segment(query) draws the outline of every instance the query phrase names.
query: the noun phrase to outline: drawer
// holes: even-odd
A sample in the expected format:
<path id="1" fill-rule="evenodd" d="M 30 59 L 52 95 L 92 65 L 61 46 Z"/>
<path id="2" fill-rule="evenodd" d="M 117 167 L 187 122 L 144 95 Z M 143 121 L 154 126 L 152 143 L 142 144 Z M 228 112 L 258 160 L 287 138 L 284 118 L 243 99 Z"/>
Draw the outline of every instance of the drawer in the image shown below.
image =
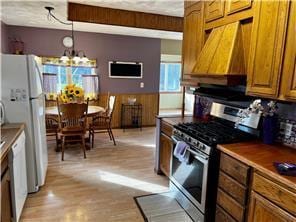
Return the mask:
<path id="1" fill-rule="evenodd" d="M 233 178 L 240 183 L 246 186 L 248 184 L 250 167 L 231 157 L 223 153 L 221 153 L 220 168 L 222 170 L 227 174 Z"/>
<path id="2" fill-rule="evenodd" d="M 245 208 L 242 206 L 237 202 L 234 199 L 219 188 L 218 187 L 217 203 L 230 215 L 236 220 L 239 222 L 245 221 L 244 220 L 244 214 Z"/>
<path id="3" fill-rule="evenodd" d="M 215 221 L 216 222 L 236 222 L 231 216 L 218 205 L 216 206 Z"/>
<path id="4" fill-rule="evenodd" d="M 171 137 L 173 132 L 173 126 L 163 121 L 161 121 L 161 131 L 169 137 Z"/>
<path id="5" fill-rule="evenodd" d="M 272 202 L 281 207 L 295 216 L 296 214 L 296 194 L 275 183 L 272 181 L 256 173 L 254 173 L 253 184 L 253 190 L 270 200 Z"/>
<path id="6" fill-rule="evenodd" d="M 242 205 L 245 205 L 246 201 L 246 196 L 247 188 L 236 181 L 221 171 L 219 173 L 219 187 L 228 194 L 232 197 Z"/>

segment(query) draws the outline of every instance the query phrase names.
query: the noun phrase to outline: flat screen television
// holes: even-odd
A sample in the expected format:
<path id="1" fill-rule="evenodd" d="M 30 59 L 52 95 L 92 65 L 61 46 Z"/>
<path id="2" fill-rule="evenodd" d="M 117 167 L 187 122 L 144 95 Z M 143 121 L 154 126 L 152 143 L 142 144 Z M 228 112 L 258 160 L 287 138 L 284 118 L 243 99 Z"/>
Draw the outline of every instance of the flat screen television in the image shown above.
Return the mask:
<path id="1" fill-rule="evenodd" d="M 143 74 L 143 63 L 139 62 L 118 62 L 110 61 L 109 64 L 109 77 L 112 78 L 142 78 Z"/>

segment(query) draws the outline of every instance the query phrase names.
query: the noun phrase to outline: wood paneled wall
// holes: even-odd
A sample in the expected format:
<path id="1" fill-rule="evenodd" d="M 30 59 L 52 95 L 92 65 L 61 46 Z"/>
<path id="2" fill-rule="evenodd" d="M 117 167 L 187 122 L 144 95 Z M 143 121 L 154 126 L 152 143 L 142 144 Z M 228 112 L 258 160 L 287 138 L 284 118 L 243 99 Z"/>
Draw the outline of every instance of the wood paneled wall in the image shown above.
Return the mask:
<path id="1" fill-rule="evenodd" d="M 112 94 L 112 93 L 109 95 L 115 95 L 116 97 L 116 101 L 115 108 L 112 121 L 112 126 L 115 128 L 119 128 L 121 125 L 121 106 L 123 103 L 127 103 L 129 97 L 138 99 L 137 100 L 137 102 L 142 104 L 143 109 L 142 122 L 143 126 L 153 126 L 157 123 L 155 121 L 155 117 L 158 113 L 159 101 L 159 93 L 155 93 L 135 94 Z M 101 94 L 100 96 L 99 105 L 103 107 L 105 107 L 107 103 L 107 94 Z"/>
<path id="2" fill-rule="evenodd" d="M 121 104 L 126 103 L 127 103 L 129 97 L 132 98 L 136 98 L 138 103 L 141 103 L 143 108 L 142 122 L 143 126 L 156 126 L 155 117 L 158 113 L 159 107 L 159 93 L 147 93 L 141 94 L 143 93 L 131 94 L 111 94 L 113 93 L 109 94 L 112 95 L 116 96 L 116 100 L 115 109 L 113 114 L 112 125 L 115 128 L 120 128 L 121 126 Z M 99 99 L 98 101 L 91 101 L 90 100 L 89 105 L 97 105 L 101 106 L 105 108 L 107 104 L 107 100 L 108 94 L 100 94 Z M 47 101 L 45 106 L 56 106 L 56 102 L 54 101 Z"/>
<path id="3" fill-rule="evenodd" d="M 69 2 L 68 5 L 68 20 L 74 21 L 113 25 L 132 27 L 150 29 L 162 30 L 179 32 L 183 32 L 183 17 L 170 16 L 148 13 L 134 11 L 115 9 L 103 7 L 95 6 L 80 4 Z"/>

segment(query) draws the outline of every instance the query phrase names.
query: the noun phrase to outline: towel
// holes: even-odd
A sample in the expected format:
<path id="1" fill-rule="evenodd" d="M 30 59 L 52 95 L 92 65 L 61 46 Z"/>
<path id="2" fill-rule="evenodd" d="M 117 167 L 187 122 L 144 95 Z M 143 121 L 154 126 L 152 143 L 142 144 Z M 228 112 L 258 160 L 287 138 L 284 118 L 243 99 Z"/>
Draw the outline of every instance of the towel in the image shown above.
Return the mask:
<path id="1" fill-rule="evenodd" d="M 178 141 L 175 148 L 174 152 L 174 156 L 181 162 L 184 162 L 188 164 L 189 162 L 190 153 L 186 150 L 189 148 L 189 145 L 186 143 L 182 141 Z"/>

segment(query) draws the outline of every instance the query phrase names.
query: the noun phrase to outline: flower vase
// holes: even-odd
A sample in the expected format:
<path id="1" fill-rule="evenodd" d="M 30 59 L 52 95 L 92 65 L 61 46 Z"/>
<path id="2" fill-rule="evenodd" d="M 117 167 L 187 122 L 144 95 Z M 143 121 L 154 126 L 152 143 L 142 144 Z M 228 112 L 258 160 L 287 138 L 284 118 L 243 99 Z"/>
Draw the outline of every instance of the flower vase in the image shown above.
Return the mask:
<path id="1" fill-rule="evenodd" d="M 194 117 L 199 118 L 203 118 L 203 110 L 204 108 L 200 100 L 200 99 L 199 97 L 198 102 L 195 107 L 194 112 Z"/>
<path id="2" fill-rule="evenodd" d="M 268 144 L 273 144 L 275 142 L 277 135 L 277 119 L 278 121 L 277 115 L 272 115 L 274 116 L 265 116 L 263 120 L 263 143 Z"/>

